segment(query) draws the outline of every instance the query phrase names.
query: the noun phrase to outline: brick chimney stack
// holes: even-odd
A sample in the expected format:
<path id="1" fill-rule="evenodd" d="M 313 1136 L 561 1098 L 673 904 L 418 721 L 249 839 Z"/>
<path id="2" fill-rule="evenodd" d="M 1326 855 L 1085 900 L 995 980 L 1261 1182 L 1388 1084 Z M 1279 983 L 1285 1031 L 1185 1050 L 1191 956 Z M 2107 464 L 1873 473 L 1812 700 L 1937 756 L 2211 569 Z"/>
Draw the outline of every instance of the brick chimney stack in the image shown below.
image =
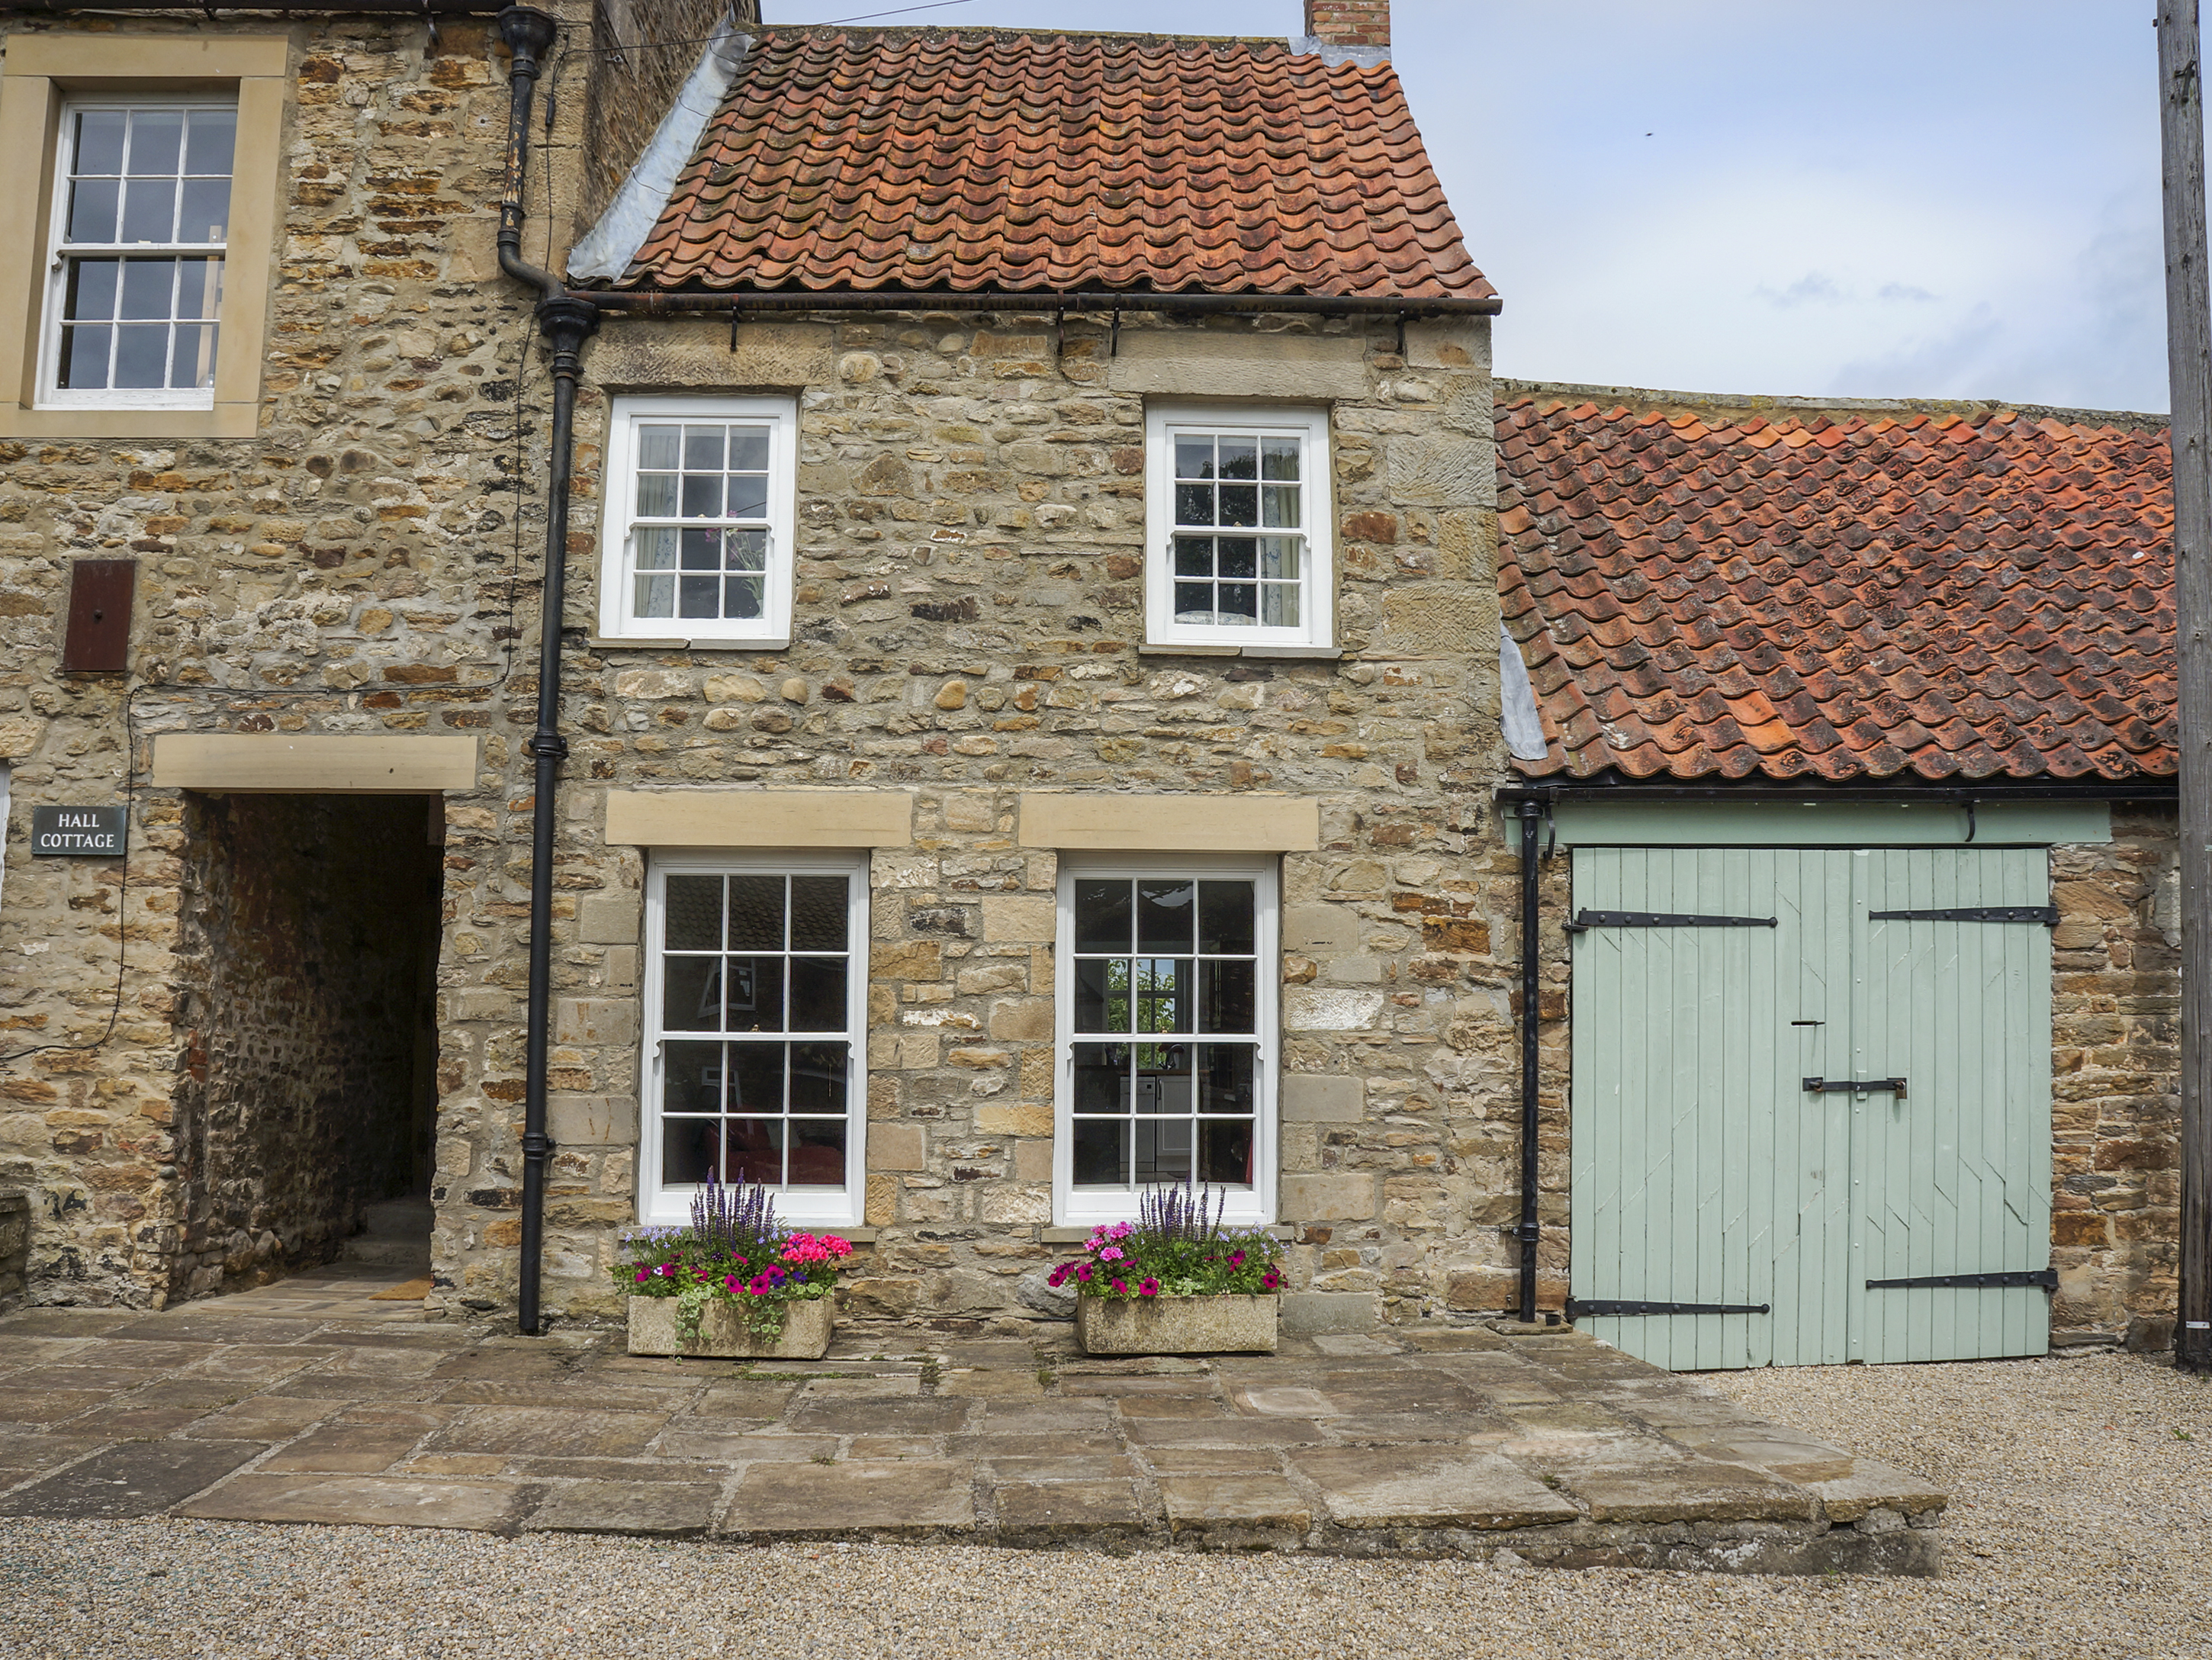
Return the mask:
<path id="1" fill-rule="evenodd" d="M 1322 46 L 1377 48 L 1387 52 L 1390 46 L 1389 0 L 1304 0 L 1305 33 Z"/>

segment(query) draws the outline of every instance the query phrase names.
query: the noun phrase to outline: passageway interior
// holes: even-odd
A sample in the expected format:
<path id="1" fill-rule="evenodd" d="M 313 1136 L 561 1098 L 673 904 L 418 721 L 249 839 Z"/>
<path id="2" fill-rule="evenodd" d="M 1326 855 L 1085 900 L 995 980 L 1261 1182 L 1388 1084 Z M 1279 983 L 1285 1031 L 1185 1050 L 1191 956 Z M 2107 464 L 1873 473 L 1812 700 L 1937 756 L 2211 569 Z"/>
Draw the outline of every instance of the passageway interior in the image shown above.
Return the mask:
<path id="1" fill-rule="evenodd" d="M 435 977 L 441 927 L 442 818 L 441 798 L 419 796 L 190 794 L 185 798 L 185 902 L 179 935 L 185 990 L 177 1016 L 186 1047 L 175 1130 L 184 1186 L 184 1233 L 173 1278 L 173 1294 L 189 1296 L 250 1286 L 346 1255 L 427 1273 L 436 1085 Z"/>

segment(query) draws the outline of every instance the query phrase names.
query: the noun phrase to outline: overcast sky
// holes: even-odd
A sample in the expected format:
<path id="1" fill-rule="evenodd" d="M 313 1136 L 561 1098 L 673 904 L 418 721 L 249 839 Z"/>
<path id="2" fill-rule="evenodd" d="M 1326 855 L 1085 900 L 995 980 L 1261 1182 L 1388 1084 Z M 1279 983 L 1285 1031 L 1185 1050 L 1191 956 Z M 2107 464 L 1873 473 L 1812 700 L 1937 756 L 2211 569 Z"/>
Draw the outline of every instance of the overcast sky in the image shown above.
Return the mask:
<path id="1" fill-rule="evenodd" d="M 2155 59 L 2152 0 L 1864 0 L 1833 7 L 1748 0 L 1395 0 L 1393 57 L 1474 257 L 1504 295 L 1496 362 L 1501 375 L 1695 391 L 1841 396 L 1978 397 L 2088 408 L 2166 409 Z M 1300 0 L 963 0 L 873 21 L 1286 36 L 1302 26 Z M 900 4 L 902 0 L 762 0 L 769 22 L 827 22 Z"/>

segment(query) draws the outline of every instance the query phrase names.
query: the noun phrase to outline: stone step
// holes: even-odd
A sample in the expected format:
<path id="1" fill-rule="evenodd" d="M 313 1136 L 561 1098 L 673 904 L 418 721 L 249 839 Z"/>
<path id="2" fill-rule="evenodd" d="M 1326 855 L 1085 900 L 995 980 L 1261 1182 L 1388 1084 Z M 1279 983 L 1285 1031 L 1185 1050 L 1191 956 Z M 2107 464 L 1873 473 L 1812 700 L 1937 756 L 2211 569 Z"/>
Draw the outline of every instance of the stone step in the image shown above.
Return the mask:
<path id="1" fill-rule="evenodd" d="M 431 1258 L 428 1237 L 387 1237 L 365 1233 L 346 1240 L 342 1254 L 343 1260 L 380 1266 L 428 1268 Z"/>

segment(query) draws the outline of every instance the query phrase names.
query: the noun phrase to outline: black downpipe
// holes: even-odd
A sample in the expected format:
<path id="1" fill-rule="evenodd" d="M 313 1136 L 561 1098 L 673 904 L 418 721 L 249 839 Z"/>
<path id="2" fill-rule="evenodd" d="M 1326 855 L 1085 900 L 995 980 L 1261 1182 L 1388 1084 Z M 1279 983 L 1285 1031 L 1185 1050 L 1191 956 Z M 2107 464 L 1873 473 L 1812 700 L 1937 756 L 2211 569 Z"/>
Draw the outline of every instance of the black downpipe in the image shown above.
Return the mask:
<path id="1" fill-rule="evenodd" d="M 510 114 L 505 196 L 501 203 L 497 247 L 501 271 L 538 289 L 537 322 L 551 350 L 553 382 L 545 552 L 540 600 L 538 687 L 535 731 L 526 747 L 534 761 L 522 1195 L 519 1270 L 519 1324 L 524 1335 L 539 1335 L 544 1195 L 553 1141 L 547 1133 L 546 1088 L 550 1006 L 550 932 L 557 770 L 568 749 L 559 730 L 562 624 L 573 446 L 573 416 L 582 343 L 597 327 L 598 310 L 587 301 L 569 295 L 556 275 L 523 261 L 520 248 L 530 112 L 543 56 L 557 35 L 555 20 L 539 10 L 518 5 L 500 12 L 497 26 L 512 54 Z"/>
<path id="2" fill-rule="evenodd" d="M 1534 801 L 1522 801 L 1520 824 L 1522 1018 L 1521 1022 L 1521 1214 L 1515 1235 L 1519 1243 L 1519 1320 L 1532 1324 L 1536 1319 L 1537 1253 L 1539 1238 L 1540 972 L 1540 888 L 1539 841 L 1541 820 Z"/>

